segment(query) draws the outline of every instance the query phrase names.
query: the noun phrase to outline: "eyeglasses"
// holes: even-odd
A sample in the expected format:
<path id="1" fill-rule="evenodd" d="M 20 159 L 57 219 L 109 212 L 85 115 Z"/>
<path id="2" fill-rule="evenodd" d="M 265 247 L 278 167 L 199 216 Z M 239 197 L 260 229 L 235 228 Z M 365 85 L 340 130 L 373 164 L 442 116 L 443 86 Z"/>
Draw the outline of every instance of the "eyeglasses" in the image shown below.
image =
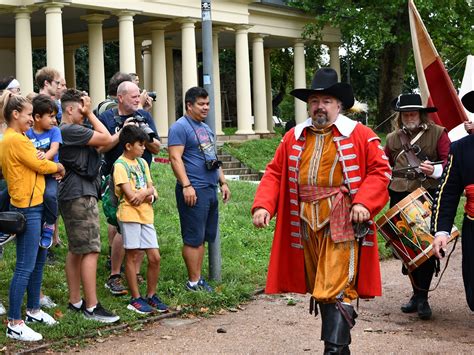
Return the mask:
<path id="1" fill-rule="evenodd" d="M 61 86 L 61 81 L 55 80 L 53 80 L 54 84 L 55 82 L 57 86 Z"/>

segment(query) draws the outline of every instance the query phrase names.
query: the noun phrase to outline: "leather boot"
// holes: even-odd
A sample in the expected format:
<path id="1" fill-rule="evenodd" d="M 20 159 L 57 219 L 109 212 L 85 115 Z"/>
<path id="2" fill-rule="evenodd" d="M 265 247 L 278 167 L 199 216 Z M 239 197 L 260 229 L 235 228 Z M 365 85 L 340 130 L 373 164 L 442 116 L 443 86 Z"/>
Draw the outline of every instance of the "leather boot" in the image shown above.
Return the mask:
<path id="1" fill-rule="evenodd" d="M 418 303 L 417 308 L 418 317 L 423 320 L 428 320 L 430 319 L 432 315 L 432 311 L 429 304 L 427 299 L 420 299 Z"/>
<path id="2" fill-rule="evenodd" d="M 337 308 L 335 303 L 328 304 L 319 304 L 322 321 L 321 339 L 325 342 L 324 354 L 350 354 L 349 345 L 351 342 L 350 327 L 348 322 L 339 309 Z M 343 303 L 342 305 L 347 313 L 354 321 L 356 314 L 352 306 Z"/>
<path id="3" fill-rule="evenodd" d="M 405 304 L 401 306 L 401 311 L 404 313 L 413 313 L 417 311 L 418 307 L 418 298 L 416 294 L 413 294 L 408 303 Z"/>

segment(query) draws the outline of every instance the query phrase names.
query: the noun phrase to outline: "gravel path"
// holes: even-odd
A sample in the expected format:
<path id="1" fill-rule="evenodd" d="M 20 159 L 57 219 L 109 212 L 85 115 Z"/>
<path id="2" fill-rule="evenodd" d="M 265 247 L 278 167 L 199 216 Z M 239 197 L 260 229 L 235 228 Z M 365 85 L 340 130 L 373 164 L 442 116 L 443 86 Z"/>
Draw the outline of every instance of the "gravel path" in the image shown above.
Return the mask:
<path id="1" fill-rule="evenodd" d="M 302 353 L 323 353 L 323 344 L 320 340 L 320 319 L 308 314 L 308 296 L 292 295 L 259 295 L 251 302 L 240 307 L 209 318 L 182 318 L 168 319 L 146 326 L 139 332 L 131 331 L 123 334 L 93 340 L 87 348 L 79 351 L 86 354 L 107 353 Z M 370 301 L 361 301 L 359 307 L 359 316 L 355 327 L 352 332 L 352 340 L 351 351 L 356 354 L 371 353 L 474 353 L 474 313 L 469 310 L 465 300 L 461 274 L 461 247 L 459 243 L 438 289 L 430 293 L 430 302 L 434 314 L 430 321 L 419 320 L 415 315 L 408 315 L 400 312 L 400 305 L 410 297 L 410 289 L 408 279 L 400 274 L 401 265 L 398 260 L 382 261 L 383 296 Z M 290 298 L 296 302 L 288 302 Z M 296 303 L 292 307 L 289 303 Z"/>

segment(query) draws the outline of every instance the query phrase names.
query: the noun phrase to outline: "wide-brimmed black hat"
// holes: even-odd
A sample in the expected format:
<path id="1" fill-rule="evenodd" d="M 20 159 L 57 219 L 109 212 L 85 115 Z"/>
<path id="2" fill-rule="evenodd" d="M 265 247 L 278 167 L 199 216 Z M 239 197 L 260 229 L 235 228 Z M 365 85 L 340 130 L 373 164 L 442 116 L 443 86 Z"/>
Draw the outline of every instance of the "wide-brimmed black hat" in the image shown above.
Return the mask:
<path id="1" fill-rule="evenodd" d="M 474 113 L 474 91 L 471 91 L 467 93 L 461 98 L 462 103 L 467 110 L 473 113 Z"/>
<path id="2" fill-rule="evenodd" d="M 354 97 L 352 88 L 350 84 L 338 82 L 337 74 L 335 70 L 330 68 L 321 68 L 314 75 L 310 89 L 302 88 L 295 89 L 290 92 L 291 95 L 305 102 L 308 102 L 308 98 L 312 95 L 317 94 L 326 94 L 334 97 L 338 99 L 342 102 L 344 109 L 350 109 L 354 104 Z"/>
<path id="3" fill-rule="evenodd" d="M 416 111 L 425 112 L 429 113 L 438 111 L 437 107 L 424 107 L 422 104 L 422 100 L 420 94 L 401 94 L 391 102 L 392 110 L 399 112 L 403 112 Z"/>

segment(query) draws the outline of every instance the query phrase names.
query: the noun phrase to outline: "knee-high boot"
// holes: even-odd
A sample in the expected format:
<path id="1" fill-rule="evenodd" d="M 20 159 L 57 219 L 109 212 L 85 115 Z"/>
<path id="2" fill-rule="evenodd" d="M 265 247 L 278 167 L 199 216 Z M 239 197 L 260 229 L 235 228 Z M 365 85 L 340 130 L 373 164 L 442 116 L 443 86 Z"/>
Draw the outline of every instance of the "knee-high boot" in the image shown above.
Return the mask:
<path id="1" fill-rule="evenodd" d="M 339 303 L 343 308 L 346 318 L 338 308 L 335 303 L 325 304 L 319 304 L 321 315 L 322 323 L 321 340 L 325 342 L 324 354 L 350 354 L 349 345 L 351 342 L 350 330 L 355 322 L 354 320 L 357 315 L 353 307 L 347 304 Z M 353 323 L 350 326 L 349 322 Z M 347 316 L 350 319 L 346 319 Z"/>

